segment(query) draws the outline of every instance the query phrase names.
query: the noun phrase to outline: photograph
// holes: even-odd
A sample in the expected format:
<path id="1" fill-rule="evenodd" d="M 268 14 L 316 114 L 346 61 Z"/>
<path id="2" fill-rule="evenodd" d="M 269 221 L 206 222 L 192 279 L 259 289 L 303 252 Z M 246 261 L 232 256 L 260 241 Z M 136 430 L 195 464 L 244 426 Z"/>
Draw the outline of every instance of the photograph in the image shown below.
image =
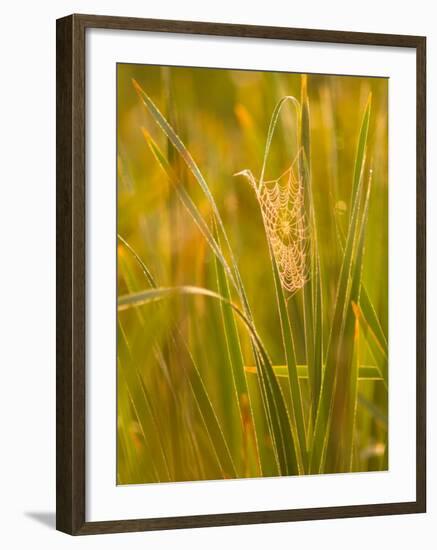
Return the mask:
<path id="1" fill-rule="evenodd" d="M 388 78 L 376 77 L 116 63 L 117 146 L 117 230 L 113 238 L 117 253 L 117 485 L 385 471 L 389 469 L 388 427 L 388 282 L 389 264 L 388 217 Z"/>

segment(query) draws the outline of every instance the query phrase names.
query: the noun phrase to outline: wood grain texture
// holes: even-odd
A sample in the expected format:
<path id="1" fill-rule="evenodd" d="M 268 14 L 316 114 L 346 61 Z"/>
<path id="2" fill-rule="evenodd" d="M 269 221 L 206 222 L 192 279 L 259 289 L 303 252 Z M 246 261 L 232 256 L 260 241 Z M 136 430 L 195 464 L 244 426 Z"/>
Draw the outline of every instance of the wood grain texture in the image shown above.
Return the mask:
<path id="1" fill-rule="evenodd" d="M 57 436 L 56 484 L 57 488 L 57 529 L 72 534 L 78 531 L 85 522 L 85 283 L 85 124 L 84 104 L 85 98 L 84 43 L 83 28 L 77 24 L 77 18 L 69 17 L 57 21 L 57 135 L 56 156 L 57 196 L 56 200 L 57 216 L 57 370 L 56 398 L 57 408 L 56 432 Z"/>
<path id="2" fill-rule="evenodd" d="M 56 167 L 57 187 L 56 209 L 57 223 L 57 292 L 56 296 L 57 318 L 57 373 L 56 386 L 57 396 L 56 415 L 57 457 L 56 461 L 57 529 L 66 533 L 75 535 L 261 523 L 268 523 L 426 512 L 426 41 L 425 37 L 350 32 L 160 20 L 88 15 L 73 15 L 57 20 L 57 87 L 56 104 L 57 116 Z M 85 430 L 86 422 L 85 399 L 85 292 L 86 285 L 85 180 L 85 32 L 87 28 L 98 28 L 272 39 L 415 48 L 417 63 L 417 308 L 417 385 L 416 500 L 412 502 L 286 510 L 96 522 L 86 522 L 85 497 Z"/>

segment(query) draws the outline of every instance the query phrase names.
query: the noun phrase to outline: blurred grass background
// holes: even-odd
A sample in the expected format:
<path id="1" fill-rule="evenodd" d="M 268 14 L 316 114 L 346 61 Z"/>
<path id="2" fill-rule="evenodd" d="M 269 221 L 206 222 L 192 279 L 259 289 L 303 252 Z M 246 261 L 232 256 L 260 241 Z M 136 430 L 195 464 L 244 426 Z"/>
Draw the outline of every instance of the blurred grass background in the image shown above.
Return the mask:
<path id="1" fill-rule="evenodd" d="M 139 257 L 160 287 L 188 285 L 217 290 L 217 275 L 214 255 L 145 141 L 141 128 L 145 128 L 167 158 L 180 186 L 187 190 L 206 222 L 211 225 L 211 207 L 193 175 L 139 99 L 131 80 L 135 79 L 167 119 L 199 167 L 217 204 L 241 275 L 256 327 L 274 365 L 285 365 L 285 360 L 271 263 L 259 205 L 253 190 L 244 179 L 232 175 L 248 167 L 258 179 L 261 170 L 268 126 L 275 105 L 285 94 L 300 98 L 302 78 L 300 74 L 119 64 L 117 69 L 118 87 L 118 213 L 118 296 L 128 295 L 149 288 Z M 202 297 L 183 297 L 118 312 L 118 429 L 117 484 L 281 475 L 256 372 L 247 374 L 248 395 L 236 397 L 220 304 Z M 343 254 L 339 234 L 347 235 L 350 217 L 354 168 L 361 122 L 368 97 L 372 93 L 372 107 L 367 141 L 366 172 L 373 169 L 362 278 L 384 335 L 388 335 L 388 145 L 387 124 L 388 80 L 378 78 L 308 75 L 307 84 L 310 115 L 312 191 L 323 285 L 323 333 L 330 333 Z M 322 472 L 371 471 L 387 468 L 387 444 L 388 406 L 387 389 L 381 381 L 369 378 L 358 382 L 352 458 L 347 469 L 328 459 Z M 292 109 L 282 111 L 267 164 L 266 178 L 277 178 L 289 167 L 297 153 L 296 140 L 299 122 Z M 299 292 L 287 303 L 298 365 L 306 365 L 304 314 Z M 308 379 L 301 378 L 300 385 L 307 435 L 311 442 L 311 396 Z M 245 367 L 256 366 L 247 330 L 237 325 Z M 376 365 L 377 356 L 364 339 L 357 351 L 359 365 Z M 196 371 L 216 421 L 206 416 L 196 397 Z M 225 468 L 217 454 L 217 437 L 229 452 L 233 468 Z M 292 406 L 285 377 L 277 377 L 289 412 Z M 330 449 L 336 449 L 336 432 L 332 429 Z M 256 421 L 256 433 L 250 419 L 250 409 Z M 238 303 L 238 296 L 231 290 L 232 300 Z"/>

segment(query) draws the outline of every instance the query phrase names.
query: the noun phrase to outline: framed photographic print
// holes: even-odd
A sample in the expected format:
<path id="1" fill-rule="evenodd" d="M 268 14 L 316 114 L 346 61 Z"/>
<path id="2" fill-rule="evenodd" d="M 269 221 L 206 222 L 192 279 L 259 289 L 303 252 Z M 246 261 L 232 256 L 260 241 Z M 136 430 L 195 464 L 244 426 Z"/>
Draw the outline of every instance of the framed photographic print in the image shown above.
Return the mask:
<path id="1" fill-rule="evenodd" d="M 426 506 L 425 266 L 426 72 L 425 37 L 78 15 L 57 21 L 57 529 L 73 535 L 425 512 Z"/>

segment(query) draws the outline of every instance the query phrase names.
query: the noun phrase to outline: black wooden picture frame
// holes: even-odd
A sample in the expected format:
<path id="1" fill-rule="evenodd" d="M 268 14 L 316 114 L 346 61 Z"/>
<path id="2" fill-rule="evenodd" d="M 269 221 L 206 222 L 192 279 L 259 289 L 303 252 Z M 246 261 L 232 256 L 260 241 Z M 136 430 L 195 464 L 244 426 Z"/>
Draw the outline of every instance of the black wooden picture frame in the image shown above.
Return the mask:
<path id="1" fill-rule="evenodd" d="M 57 212 L 57 374 L 56 443 L 57 459 L 57 530 L 74 535 L 263 523 L 415 513 L 426 512 L 426 143 L 426 37 L 382 34 L 193 22 L 87 15 L 71 15 L 57 21 L 57 96 L 57 166 L 56 170 L 57 186 L 56 208 Z M 414 49 L 416 53 L 417 119 L 416 137 L 417 149 L 416 165 L 417 225 L 417 284 L 416 433 L 416 500 L 408 502 L 221 514 L 91 522 L 86 522 L 85 443 L 86 414 L 85 399 L 85 332 L 86 244 L 85 221 L 86 194 L 85 188 L 85 33 L 88 28 L 113 29 L 237 37 L 383 46 Z"/>

